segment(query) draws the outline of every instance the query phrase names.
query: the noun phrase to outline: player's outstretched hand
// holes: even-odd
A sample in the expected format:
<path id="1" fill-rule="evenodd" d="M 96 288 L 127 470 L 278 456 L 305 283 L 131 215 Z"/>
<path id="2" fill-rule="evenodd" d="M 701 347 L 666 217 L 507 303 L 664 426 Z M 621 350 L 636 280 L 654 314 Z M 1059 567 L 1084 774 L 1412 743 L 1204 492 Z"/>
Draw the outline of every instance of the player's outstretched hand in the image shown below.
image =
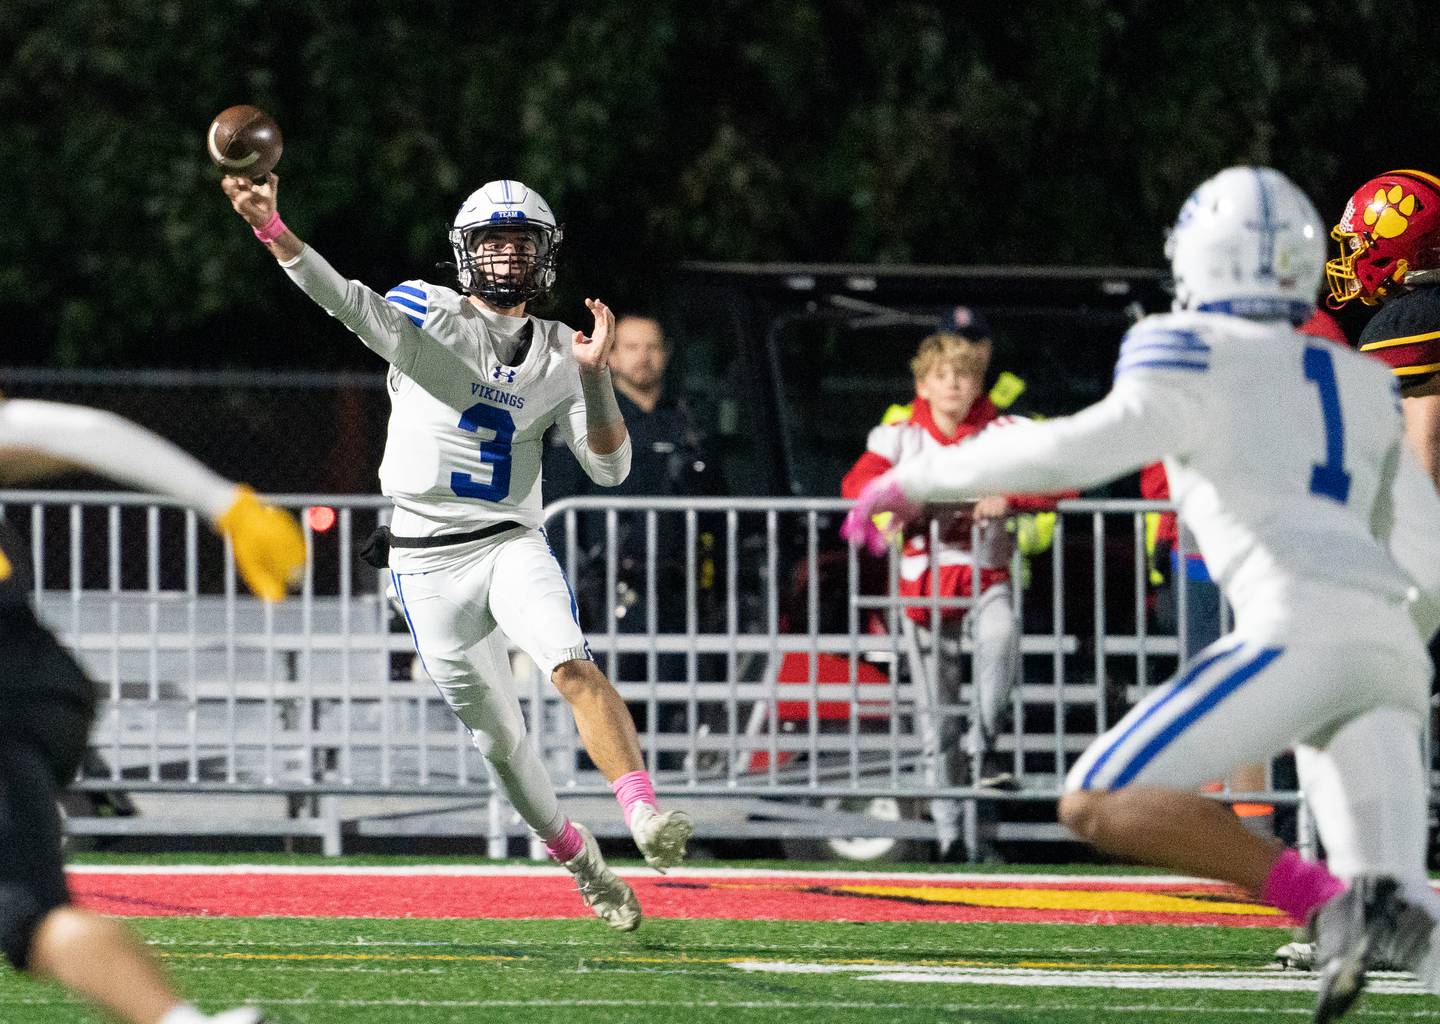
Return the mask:
<path id="1" fill-rule="evenodd" d="M 609 354 L 614 342 L 615 315 L 600 299 L 588 299 L 584 300 L 594 317 L 593 335 L 588 338 L 581 331 L 576 331 L 573 338 L 572 349 L 577 362 L 582 370 L 596 373 L 607 368 Z"/>
<path id="2" fill-rule="evenodd" d="M 277 204 L 278 176 L 271 172 L 263 183 L 257 183 L 247 176 L 227 175 L 222 178 L 221 186 L 236 212 L 253 228 L 264 228 L 276 214 Z"/>
<path id="3" fill-rule="evenodd" d="M 874 479 L 863 488 L 841 527 L 841 536 L 856 548 L 864 547 L 877 557 L 886 552 L 889 535 L 903 531 L 905 526 L 923 515 L 925 505 L 908 497 L 890 472 Z M 874 517 L 888 513 L 890 518 L 883 529 L 875 523 Z"/>
<path id="4" fill-rule="evenodd" d="M 241 576 L 252 591 L 267 601 L 281 601 L 290 587 L 298 581 L 306 561 L 306 548 L 303 533 L 293 516 L 281 509 L 263 504 L 249 487 L 241 486 L 236 489 L 236 500 L 216 521 L 216 528 L 232 542 L 236 564 Z"/>

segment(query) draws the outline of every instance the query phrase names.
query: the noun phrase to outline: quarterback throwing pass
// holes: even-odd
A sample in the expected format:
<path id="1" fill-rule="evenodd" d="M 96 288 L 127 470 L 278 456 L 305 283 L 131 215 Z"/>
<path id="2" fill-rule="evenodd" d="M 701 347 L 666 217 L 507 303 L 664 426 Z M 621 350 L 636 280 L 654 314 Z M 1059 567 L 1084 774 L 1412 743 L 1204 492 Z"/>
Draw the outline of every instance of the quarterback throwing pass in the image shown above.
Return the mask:
<path id="1" fill-rule="evenodd" d="M 629 713 L 613 686 L 590 658 L 567 581 L 542 532 L 541 470 L 542 436 L 554 423 L 591 480 L 611 487 L 623 481 L 630 465 L 630 443 L 607 370 L 615 317 L 600 300 L 586 300 L 595 320 L 593 339 L 558 322 L 526 315 L 526 305 L 553 284 L 562 231 L 547 203 L 517 180 L 492 181 L 465 199 L 450 233 L 459 289 L 411 279 L 381 294 L 345 278 L 282 223 L 276 209 L 277 175 L 262 184 L 228 175 L 221 184 L 233 205 L 300 288 L 391 364 L 387 380 L 392 409 L 380 476 L 383 492 L 396 503 L 390 529 L 371 549 L 372 563 L 386 567 L 425 668 L 490 764 L 496 782 L 554 858 L 574 873 L 581 896 L 603 921 L 625 931 L 638 926 L 641 911 L 631 888 L 606 867 L 593 836 L 562 814 L 552 784 L 526 733 L 509 666 L 509 641 L 523 649 L 568 700 L 587 752 L 611 784 L 646 862 L 661 870 L 681 862 L 692 827 L 683 811 L 660 812 Z"/>

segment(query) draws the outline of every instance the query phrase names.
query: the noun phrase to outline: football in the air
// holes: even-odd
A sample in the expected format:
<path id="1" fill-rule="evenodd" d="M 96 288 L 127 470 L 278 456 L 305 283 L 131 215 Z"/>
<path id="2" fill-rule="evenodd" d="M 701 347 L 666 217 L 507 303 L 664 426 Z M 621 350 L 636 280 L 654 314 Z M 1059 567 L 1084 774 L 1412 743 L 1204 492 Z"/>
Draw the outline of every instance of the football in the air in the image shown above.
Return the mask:
<path id="1" fill-rule="evenodd" d="M 208 130 L 207 146 L 210 157 L 227 174 L 243 174 L 262 182 L 279 161 L 283 147 L 282 135 L 276 122 L 261 109 L 250 105 L 237 105 L 228 108 L 215 117 Z"/>

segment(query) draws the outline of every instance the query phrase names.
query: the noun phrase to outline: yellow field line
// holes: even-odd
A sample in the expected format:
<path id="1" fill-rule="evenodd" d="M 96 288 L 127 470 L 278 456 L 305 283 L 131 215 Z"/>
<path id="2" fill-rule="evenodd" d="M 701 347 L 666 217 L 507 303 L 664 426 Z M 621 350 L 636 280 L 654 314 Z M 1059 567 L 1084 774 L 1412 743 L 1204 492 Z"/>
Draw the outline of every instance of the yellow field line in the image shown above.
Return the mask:
<path id="1" fill-rule="evenodd" d="M 267 961 L 387 961 L 410 962 L 421 961 L 476 962 L 516 961 L 530 959 L 526 956 L 491 955 L 417 954 L 367 954 L 243 953 L 195 953 L 165 952 L 161 956 L 170 959 L 254 960 Z"/>

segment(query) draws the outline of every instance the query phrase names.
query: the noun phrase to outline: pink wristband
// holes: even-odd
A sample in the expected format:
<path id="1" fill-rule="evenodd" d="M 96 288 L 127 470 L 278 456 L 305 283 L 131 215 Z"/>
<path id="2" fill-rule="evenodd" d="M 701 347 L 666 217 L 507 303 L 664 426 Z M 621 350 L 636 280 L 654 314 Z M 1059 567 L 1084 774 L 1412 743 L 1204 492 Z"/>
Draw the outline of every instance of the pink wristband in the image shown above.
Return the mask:
<path id="1" fill-rule="evenodd" d="M 254 236 L 263 243 L 269 244 L 275 241 L 288 230 L 276 210 L 264 227 L 253 229 Z"/>

